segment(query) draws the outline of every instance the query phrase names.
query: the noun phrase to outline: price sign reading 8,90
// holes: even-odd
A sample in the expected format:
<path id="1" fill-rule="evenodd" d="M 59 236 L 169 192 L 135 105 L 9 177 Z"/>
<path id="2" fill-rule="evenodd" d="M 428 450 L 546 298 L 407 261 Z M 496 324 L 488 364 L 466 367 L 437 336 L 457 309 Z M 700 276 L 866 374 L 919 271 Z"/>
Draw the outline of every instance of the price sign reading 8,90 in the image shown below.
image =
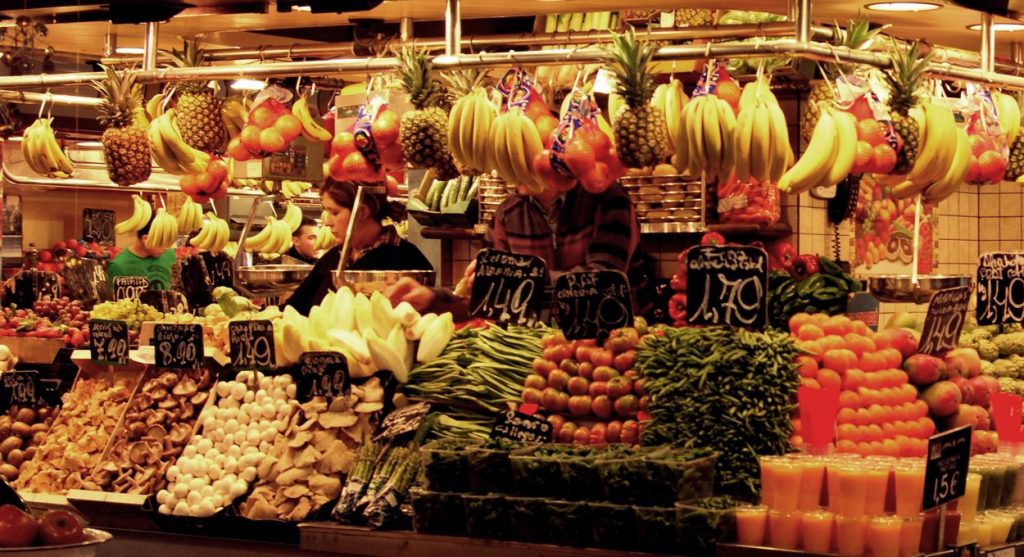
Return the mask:
<path id="1" fill-rule="evenodd" d="M 173 324 L 157 324 L 154 331 L 153 343 L 155 350 L 156 367 L 194 369 L 202 367 L 204 355 L 203 350 L 203 330 L 201 325 Z"/>

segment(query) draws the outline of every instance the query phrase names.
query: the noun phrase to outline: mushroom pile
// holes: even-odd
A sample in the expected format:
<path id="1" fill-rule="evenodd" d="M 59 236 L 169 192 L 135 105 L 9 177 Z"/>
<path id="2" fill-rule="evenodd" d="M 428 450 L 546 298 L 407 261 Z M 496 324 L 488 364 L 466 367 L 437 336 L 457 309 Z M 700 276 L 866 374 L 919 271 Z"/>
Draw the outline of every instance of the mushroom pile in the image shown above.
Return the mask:
<path id="1" fill-rule="evenodd" d="M 136 494 L 153 494 L 166 485 L 166 471 L 180 454 L 191 437 L 199 413 L 207 401 L 213 383 L 208 369 L 196 369 L 179 373 L 167 371 L 152 371 L 153 376 L 147 380 L 129 403 L 122 428 L 118 430 L 104 463 L 92 474 L 92 481 L 85 484 L 86 489 Z"/>

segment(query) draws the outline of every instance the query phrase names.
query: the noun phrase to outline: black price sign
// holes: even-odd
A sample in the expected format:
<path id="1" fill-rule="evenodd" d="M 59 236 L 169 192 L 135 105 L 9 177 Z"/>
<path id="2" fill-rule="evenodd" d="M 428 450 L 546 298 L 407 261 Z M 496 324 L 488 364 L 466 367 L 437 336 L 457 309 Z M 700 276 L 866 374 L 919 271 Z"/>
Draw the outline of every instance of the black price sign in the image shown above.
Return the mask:
<path id="1" fill-rule="evenodd" d="M 339 396 L 346 396 L 349 390 L 349 379 L 346 355 L 338 352 L 306 352 L 301 355 L 299 361 L 299 376 L 297 380 L 297 397 L 300 402 L 305 402 L 315 397 L 324 397 L 329 400 Z"/>
<path id="2" fill-rule="evenodd" d="M 987 325 L 1024 322 L 1024 253 L 989 253 L 981 256 L 977 273 L 977 292 L 976 317 L 979 325 Z"/>
<path id="3" fill-rule="evenodd" d="M 113 245 L 116 239 L 115 228 L 116 212 L 109 210 L 87 208 L 83 210 L 83 237 L 89 239 L 102 245 Z"/>
<path id="4" fill-rule="evenodd" d="M 37 405 L 41 391 L 38 372 L 33 370 L 6 371 L 0 375 L 4 392 L 4 398 L 7 402 L 8 407 L 15 406 L 33 406 Z"/>
<path id="5" fill-rule="evenodd" d="M 149 286 L 149 282 L 148 278 L 141 276 L 118 276 L 113 278 L 114 300 L 133 299 L 138 299 L 142 293 L 148 290 Z"/>
<path id="6" fill-rule="evenodd" d="M 863 322 L 873 331 L 877 331 L 879 324 L 880 301 L 868 292 L 854 292 L 849 295 L 846 314 L 851 320 L 855 320 Z"/>
<path id="7" fill-rule="evenodd" d="M 768 260 L 766 252 L 761 248 L 745 246 L 695 246 L 687 251 L 686 262 L 687 284 L 687 321 L 694 325 L 725 325 L 763 329 L 767 322 L 767 303 L 766 288 L 768 277 Z"/>
<path id="8" fill-rule="evenodd" d="M 155 348 L 155 359 L 157 367 L 195 369 L 202 367 L 204 359 L 203 338 L 203 327 L 198 324 L 156 324 L 152 344 Z"/>
<path id="9" fill-rule="evenodd" d="M 632 322 L 632 307 L 629 283 L 625 274 L 619 271 L 609 270 L 564 273 L 557 278 L 555 288 L 555 299 L 558 310 L 558 324 L 568 340 L 583 339 L 605 339 L 613 329 L 629 326 Z"/>
<path id="10" fill-rule="evenodd" d="M 417 403 L 392 412 L 383 420 L 374 441 L 378 441 L 382 439 L 388 439 L 417 430 L 430 411 L 430 405 L 426 403 Z"/>
<path id="11" fill-rule="evenodd" d="M 276 361 L 273 324 L 267 320 L 254 320 L 250 321 L 229 321 L 229 344 L 232 366 L 238 368 L 264 370 L 273 368 Z"/>
<path id="12" fill-rule="evenodd" d="M 931 355 L 939 355 L 957 347 L 966 316 L 972 288 L 965 286 L 948 289 L 944 289 L 934 293 L 930 301 L 920 340 L 919 352 Z"/>
<path id="13" fill-rule="evenodd" d="M 933 436 L 929 439 L 926 466 L 923 502 L 923 509 L 927 511 L 963 496 L 966 490 L 966 479 L 971 449 L 972 430 L 969 425 Z"/>
<path id="14" fill-rule="evenodd" d="M 509 410 L 499 415 L 490 434 L 491 439 L 503 439 L 527 443 L 546 443 L 551 441 L 553 432 L 553 424 L 546 419 L 521 413 L 513 410 Z"/>
<path id="15" fill-rule="evenodd" d="M 545 263 L 541 258 L 528 255 L 520 255 L 498 250 L 485 249 L 478 254 L 476 260 L 476 272 L 471 294 L 470 306 L 472 316 L 492 320 L 501 323 L 530 326 L 538 320 L 541 312 L 544 290 L 548 282 L 548 276 Z"/>
<path id="16" fill-rule="evenodd" d="M 89 325 L 91 358 L 95 363 L 103 365 L 127 365 L 129 361 L 129 330 L 126 322 L 111 320 L 90 320 Z"/>
<path id="17" fill-rule="evenodd" d="M 189 313 L 189 300 L 180 292 L 169 290 L 148 290 L 141 293 L 138 298 L 140 302 L 151 306 L 163 313 L 176 314 Z"/>
<path id="18" fill-rule="evenodd" d="M 218 253 L 202 252 L 200 255 L 204 261 L 207 273 L 213 287 L 225 286 L 226 287 L 233 287 L 233 275 L 232 260 L 224 253 Z"/>

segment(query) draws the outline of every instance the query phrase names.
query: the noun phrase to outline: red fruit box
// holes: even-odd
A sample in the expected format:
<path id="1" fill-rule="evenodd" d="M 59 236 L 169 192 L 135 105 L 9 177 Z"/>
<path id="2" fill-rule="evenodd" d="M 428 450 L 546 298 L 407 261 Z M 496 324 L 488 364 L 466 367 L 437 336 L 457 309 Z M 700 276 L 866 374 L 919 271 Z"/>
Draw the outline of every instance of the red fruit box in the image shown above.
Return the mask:
<path id="1" fill-rule="evenodd" d="M 861 181 L 856 210 L 854 215 L 855 235 L 853 240 L 854 256 L 854 274 L 860 276 L 911 274 L 913 257 L 915 203 L 913 198 L 898 200 L 893 198 L 889 192 L 890 185 L 884 180 L 877 180 L 866 175 Z M 934 254 L 937 243 L 933 234 L 937 219 L 933 213 L 933 207 L 926 204 L 922 208 L 918 254 L 918 274 L 930 274 L 934 267 Z"/>

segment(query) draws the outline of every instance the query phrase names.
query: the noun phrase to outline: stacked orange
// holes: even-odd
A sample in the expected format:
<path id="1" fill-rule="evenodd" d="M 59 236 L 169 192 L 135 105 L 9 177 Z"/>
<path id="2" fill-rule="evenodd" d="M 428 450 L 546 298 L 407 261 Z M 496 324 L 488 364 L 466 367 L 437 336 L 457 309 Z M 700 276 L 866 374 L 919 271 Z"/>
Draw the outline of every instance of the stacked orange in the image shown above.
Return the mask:
<path id="1" fill-rule="evenodd" d="M 797 361 L 802 385 L 814 388 L 834 388 L 840 391 L 836 433 L 836 447 L 839 452 L 864 455 L 897 456 L 920 456 L 926 453 L 927 439 L 935 432 L 935 424 L 929 416 L 928 404 L 918 399 L 918 393 L 901 367 L 904 359 L 916 352 L 916 339 L 909 339 L 901 328 L 874 333 L 862 322 L 839 315 L 797 313 L 789 322 L 791 335 L 805 355 L 799 356 Z M 795 410 L 793 445 L 799 447 L 802 443 L 799 413 Z"/>

